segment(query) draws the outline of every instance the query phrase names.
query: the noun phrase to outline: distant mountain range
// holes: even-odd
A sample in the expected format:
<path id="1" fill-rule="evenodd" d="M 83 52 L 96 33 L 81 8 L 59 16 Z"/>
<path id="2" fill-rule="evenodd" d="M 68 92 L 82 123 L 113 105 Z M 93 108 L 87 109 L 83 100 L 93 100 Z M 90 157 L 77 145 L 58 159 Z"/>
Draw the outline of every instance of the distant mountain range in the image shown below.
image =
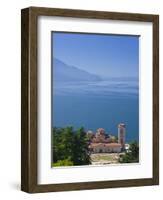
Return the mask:
<path id="1" fill-rule="evenodd" d="M 60 81 L 65 82 L 69 81 L 73 82 L 78 81 L 98 81 L 102 80 L 100 76 L 90 73 L 84 70 L 82 70 L 76 67 L 77 66 L 72 66 L 65 63 L 60 60 L 55 58 L 53 61 L 54 65 L 53 72 L 53 76 L 55 81 Z"/>

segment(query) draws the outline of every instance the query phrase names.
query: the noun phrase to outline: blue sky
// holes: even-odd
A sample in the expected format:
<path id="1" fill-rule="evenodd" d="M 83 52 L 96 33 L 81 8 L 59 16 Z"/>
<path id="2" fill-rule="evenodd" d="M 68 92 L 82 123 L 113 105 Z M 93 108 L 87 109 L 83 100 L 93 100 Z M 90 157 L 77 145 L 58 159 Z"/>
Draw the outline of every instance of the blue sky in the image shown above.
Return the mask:
<path id="1" fill-rule="evenodd" d="M 53 41 L 52 45 L 53 49 L 53 58 L 57 58 L 69 65 L 72 65 L 92 73 L 105 77 L 138 77 L 139 59 L 139 37 L 137 36 L 108 35 L 98 34 L 91 34 L 69 33 L 53 32 Z"/>

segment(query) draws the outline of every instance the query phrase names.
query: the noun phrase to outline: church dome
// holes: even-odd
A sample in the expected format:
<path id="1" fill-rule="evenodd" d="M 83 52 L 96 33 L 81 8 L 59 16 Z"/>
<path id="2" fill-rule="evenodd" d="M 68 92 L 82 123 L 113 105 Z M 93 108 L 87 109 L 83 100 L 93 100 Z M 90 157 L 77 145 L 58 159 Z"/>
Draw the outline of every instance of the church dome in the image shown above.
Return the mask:
<path id="1" fill-rule="evenodd" d="M 97 128 L 97 133 L 95 134 L 100 135 L 105 135 L 105 130 L 103 128 L 99 128 L 98 130 Z"/>

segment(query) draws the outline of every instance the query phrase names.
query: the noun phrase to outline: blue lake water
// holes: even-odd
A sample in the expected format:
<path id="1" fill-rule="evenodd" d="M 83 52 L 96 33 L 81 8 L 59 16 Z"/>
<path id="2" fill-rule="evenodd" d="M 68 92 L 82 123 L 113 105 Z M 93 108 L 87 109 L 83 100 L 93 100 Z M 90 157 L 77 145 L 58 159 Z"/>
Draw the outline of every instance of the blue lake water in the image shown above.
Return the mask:
<path id="1" fill-rule="evenodd" d="M 60 127 L 73 126 L 76 128 L 83 126 L 87 130 L 91 130 L 95 131 L 99 128 L 104 128 L 106 132 L 110 134 L 117 135 L 117 125 L 122 122 L 126 124 L 126 138 L 128 142 L 132 140 L 139 140 L 139 103 L 138 82 L 137 80 L 119 79 L 114 80 L 106 80 L 94 82 L 55 82 L 53 88 L 53 126 Z"/>

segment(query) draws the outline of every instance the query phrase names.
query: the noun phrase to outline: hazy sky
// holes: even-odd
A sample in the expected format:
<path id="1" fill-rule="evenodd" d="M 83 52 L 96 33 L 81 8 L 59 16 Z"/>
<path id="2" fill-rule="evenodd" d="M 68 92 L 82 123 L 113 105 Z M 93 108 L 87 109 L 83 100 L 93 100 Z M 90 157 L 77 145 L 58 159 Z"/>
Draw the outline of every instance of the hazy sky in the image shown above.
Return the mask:
<path id="1" fill-rule="evenodd" d="M 85 34 L 69 33 L 65 33 L 53 32 L 53 57 L 59 59 L 69 65 L 72 65 L 84 70 L 101 76 L 110 77 L 138 77 L 139 51 L 139 37 L 137 36 L 108 35 L 94 34 Z"/>

